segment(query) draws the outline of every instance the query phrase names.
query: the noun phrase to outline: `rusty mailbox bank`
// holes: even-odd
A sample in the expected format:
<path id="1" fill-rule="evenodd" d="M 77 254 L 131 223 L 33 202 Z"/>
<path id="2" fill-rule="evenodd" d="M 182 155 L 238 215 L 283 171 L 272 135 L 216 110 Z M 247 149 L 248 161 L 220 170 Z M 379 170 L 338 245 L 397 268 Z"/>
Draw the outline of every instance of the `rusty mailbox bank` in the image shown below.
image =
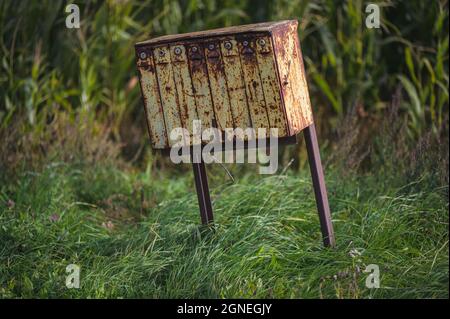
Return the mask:
<path id="1" fill-rule="evenodd" d="M 324 178 L 303 63 L 300 45 L 297 32 L 298 22 L 294 20 L 253 24 L 182 34 L 164 36 L 135 44 L 138 71 L 151 144 L 154 149 L 167 150 L 173 145 L 169 137 L 172 129 L 181 127 L 192 133 L 194 120 L 201 120 L 203 127 L 214 127 L 222 131 L 226 128 L 278 128 L 278 142 L 282 144 L 296 143 L 296 135 L 303 130 L 307 148 L 309 162 L 324 242 L 325 246 L 333 246 L 335 242 Z M 206 224 L 213 222 L 213 216 L 205 168 L 205 164 L 202 160 L 198 163 L 192 163 L 202 222 Z M 267 137 L 254 135 L 255 139 Z"/>

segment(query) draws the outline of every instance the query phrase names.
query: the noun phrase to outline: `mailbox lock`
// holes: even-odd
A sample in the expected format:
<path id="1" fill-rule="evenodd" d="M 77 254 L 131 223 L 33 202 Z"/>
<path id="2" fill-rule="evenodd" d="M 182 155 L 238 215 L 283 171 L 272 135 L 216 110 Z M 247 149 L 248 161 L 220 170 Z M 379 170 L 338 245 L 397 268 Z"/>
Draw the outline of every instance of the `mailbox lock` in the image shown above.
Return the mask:
<path id="1" fill-rule="evenodd" d="M 265 46 L 266 42 L 264 39 L 259 39 L 259 43 L 261 46 Z"/>
<path id="2" fill-rule="evenodd" d="M 224 47 L 228 50 L 231 50 L 232 48 L 232 43 L 228 41 L 224 43 Z"/>
<path id="3" fill-rule="evenodd" d="M 182 52 L 180 47 L 175 47 L 174 52 L 176 55 L 180 55 L 181 53 Z"/>
<path id="4" fill-rule="evenodd" d="M 140 59 L 144 60 L 145 58 L 146 60 L 147 56 L 146 52 L 142 51 L 144 52 L 141 52 L 139 56 L 140 56 Z"/>
<path id="5" fill-rule="evenodd" d="M 165 54 L 164 50 L 160 49 L 162 50 L 159 50 L 159 54 L 162 58 Z"/>
<path id="6" fill-rule="evenodd" d="M 247 47 L 249 43 L 247 40 L 244 40 L 243 42 L 243 46 Z"/>
<path id="7" fill-rule="evenodd" d="M 198 48 L 195 46 L 191 48 L 191 51 L 195 53 L 196 51 L 197 53 Z"/>
<path id="8" fill-rule="evenodd" d="M 211 51 L 215 49 L 215 45 L 213 44 L 209 44 L 208 49 L 209 50 Z"/>

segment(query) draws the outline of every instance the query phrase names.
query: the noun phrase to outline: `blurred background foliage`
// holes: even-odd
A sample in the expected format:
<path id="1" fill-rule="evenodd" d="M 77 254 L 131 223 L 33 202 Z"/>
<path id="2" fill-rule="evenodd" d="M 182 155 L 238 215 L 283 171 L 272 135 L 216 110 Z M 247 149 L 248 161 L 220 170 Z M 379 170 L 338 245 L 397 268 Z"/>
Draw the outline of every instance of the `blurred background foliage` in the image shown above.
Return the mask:
<path id="1" fill-rule="evenodd" d="M 299 32 L 316 120 L 319 127 L 324 149 L 349 151 L 339 143 L 351 139 L 351 145 L 362 144 L 386 121 L 389 107 L 394 104 L 398 108 L 394 122 L 401 122 L 402 143 L 416 144 L 427 134 L 437 137 L 448 134 L 449 69 L 448 58 L 449 35 L 448 1 L 394 0 L 372 1 L 381 7 L 381 29 L 370 29 L 365 26 L 365 1 L 311 0 L 146 0 L 73 1 L 80 6 L 81 29 L 65 28 L 65 6 L 71 2 L 50 0 L 22 1 L 0 0 L 0 134 L 2 141 L 2 167 L 8 169 L 26 158 L 30 164 L 45 156 L 58 153 L 64 158 L 87 152 L 93 159 L 117 156 L 136 163 L 147 163 L 158 157 L 149 150 L 135 64 L 133 43 L 160 35 L 272 20 L 299 19 Z M 289 155 L 300 159 L 305 156 L 297 147 Z"/>

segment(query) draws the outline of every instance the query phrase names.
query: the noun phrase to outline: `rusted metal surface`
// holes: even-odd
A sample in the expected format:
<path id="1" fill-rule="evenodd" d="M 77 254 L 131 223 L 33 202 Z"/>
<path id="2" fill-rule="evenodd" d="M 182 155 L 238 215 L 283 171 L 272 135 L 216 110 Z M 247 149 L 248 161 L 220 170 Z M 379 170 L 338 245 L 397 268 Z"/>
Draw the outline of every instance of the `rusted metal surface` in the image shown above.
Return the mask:
<path id="1" fill-rule="evenodd" d="M 287 24 L 296 23 L 298 22 L 295 20 L 282 20 L 284 21 L 271 22 L 267 22 L 252 24 L 228 27 L 187 33 L 161 36 L 156 38 L 141 42 L 137 43 L 136 46 L 140 47 L 147 46 L 151 46 L 156 44 L 169 43 L 179 41 L 202 40 L 206 38 L 220 37 L 232 35 L 237 35 L 249 33 L 271 32 L 280 28 L 284 28 Z"/>
<path id="2" fill-rule="evenodd" d="M 223 131 L 227 128 L 266 128 L 269 134 L 269 128 L 278 128 L 278 137 L 291 136 L 313 123 L 309 98 L 297 30 L 297 21 L 282 21 L 278 22 L 241 26 L 184 34 L 165 36 L 136 44 L 136 49 L 149 130 L 153 147 L 159 149 L 170 147 L 173 143 L 168 138 L 172 129 L 178 127 L 184 127 L 193 135 L 192 120 L 201 119 L 203 128 L 216 127 Z M 142 58 L 141 52 L 147 52 L 150 57 Z M 150 63 L 154 63 L 154 70 L 148 71 Z M 247 135 L 236 137 L 246 139 Z M 256 136 L 256 138 L 266 138 L 266 136 Z"/>
<path id="3" fill-rule="evenodd" d="M 270 125 L 266 108 L 266 104 L 260 78 L 258 64 L 255 51 L 256 50 L 255 37 L 246 35 L 237 37 L 238 47 L 240 54 L 240 59 L 246 91 L 247 101 L 247 106 L 251 117 L 252 127 L 256 130 L 259 128 L 269 128 Z M 263 136 L 259 136 L 255 130 L 256 138 L 263 138 L 267 137 L 267 134 Z"/>
<path id="4" fill-rule="evenodd" d="M 278 128 L 278 136 L 284 136 L 288 135 L 288 129 L 285 114 L 282 107 L 281 98 L 281 91 L 280 82 L 278 81 L 271 37 L 267 36 L 259 37 L 256 43 L 256 52 L 260 76 L 270 125 L 271 128 Z"/>
<path id="5" fill-rule="evenodd" d="M 176 92 L 173 69 L 171 63 L 170 54 L 168 46 L 157 47 L 153 52 L 153 56 L 154 58 L 158 84 L 159 84 L 159 89 L 163 110 L 166 127 L 166 135 L 170 137 L 170 133 L 173 129 L 182 127 L 181 122 L 179 103 Z M 176 142 L 169 139 L 169 146 L 172 146 Z"/>
<path id="6" fill-rule="evenodd" d="M 181 45 L 170 45 L 170 50 L 172 65 L 174 73 L 174 79 L 179 106 L 182 126 L 190 132 L 190 138 L 192 141 L 193 129 L 193 121 L 198 119 L 196 103 L 193 91 L 193 87 L 189 69 L 188 60 L 185 47 Z"/>
<path id="7" fill-rule="evenodd" d="M 217 123 L 217 127 L 223 131 L 227 128 L 233 128 L 234 125 L 232 117 L 230 101 L 228 93 L 228 87 L 226 82 L 225 71 L 220 49 L 220 42 L 215 41 L 213 42 L 207 42 L 205 46 L 205 52 L 208 74 L 214 109 L 215 116 Z"/>
<path id="8" fill-rule="evenodd" d="M 304 77 L 304 72 L 302 59 L 300 51 L 297 31 L 298 21 L 288 21 L 290 22 L 276 29 L 273 33 L 274 48 L 278 72 L 282 90 L 281 96 L 284 102 L 284 107 L 289 127 L 290 135 L 296 134 L 309 125 L 313 123 L 311 108 L 306 81 L 303 81 Z"/>
<path id="9" fill-rule="evenodd" d="M 159 89 L 156 77 L 155 68 L 151 53 L 144 50 L 139 53 L 141 54 L 138 60 L 138 66 L 141 89 L 144 105 L 145 112 L 147 119 L 149 133 L 153 148 L 160 149 L 168 147 L 168 139 L 166 135 L 166 131 L 161 101 L 159 93 Z"/>
<path id="10" fill-rule="evenodd" d="M 297 103 L 299 103 L 301 111 L 300 112 L 303 119 L 303 126 L 305 127 L 310 125 L 314 123 L 311 104 L 310 100 L 308 87 L 304 65 L 300 42 L 297 36 L 294 39 L 296 43 L 296 54 L 298 58 L 295 61 L 295 69 L 298 71 L 295 73 L 297 81 L 296 99 Z"/>
<path id="11" fill-rule="evenodd" d="M 230 103 L 234 126 L 233 127 L 243 128 L 252 127 L 250 116 L 247 106 L 247 100 L 243 75 L 239 56 L 239 52 L 236 40 L 231 37 L 221 39 L 221 51 L 224 63 L 224 70 Z M 247 136 L 238 135 L 236 138 L 242 140 L 247 139 Z"/>
<path id="12" fill-rule="evenodd" d="M 212 103 L 210 88 L 207 69 L 205 58 L 204 51 L 201 45 L 196 43 L 188 46 L 188 57 L 193 85 L 195 99 L 197 106 L 197 112 L 200 120 L 201 120 L 204 127 L 216 127 L 216 121 Z"/>

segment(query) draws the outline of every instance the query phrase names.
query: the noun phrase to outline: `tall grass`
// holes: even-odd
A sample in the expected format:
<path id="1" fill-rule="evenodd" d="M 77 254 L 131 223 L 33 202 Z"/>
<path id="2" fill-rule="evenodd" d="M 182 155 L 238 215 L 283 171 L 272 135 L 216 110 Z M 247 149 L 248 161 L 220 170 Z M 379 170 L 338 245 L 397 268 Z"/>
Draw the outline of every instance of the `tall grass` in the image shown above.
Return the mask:
<path id="1" fill-rule="evenodd" d="M 306 175 L 278 175 L 262 179 L 250 176 L 242 177 L 237 184 L 215 186 L 212 194 L 216 217 L 216 230 L 200 228 L 196 195 L 188 190 L 193 188 L 192 176 L 186 175 L 156 181 L 148 172 L 125 174 L 113 166 L 52 163 L 39 173 L 24 172 L 14 184 L 0 186 L 0 239 L 3 244 L 0 249 L 0 297 L 27 297 L 168 298 L 448 298 L 448 214 L 447 187 L 430 188 L 426 179 L 418 179 L 407 185 L 386 187 L 378 180 L 382 175 L 342 179 L 336 171 L 328 171 L 327 178 L 338 246 L 333 250 L 323 248 L 310 177 Z M 66 266 L 73 263 L 81 267 L 81 289 L 67 289 L 65 285 Z M 367 274 L 363 272 L 369 264 L 377 264 L 380 269 L 380 289 L 368 289 L 365 284 Z"/>

